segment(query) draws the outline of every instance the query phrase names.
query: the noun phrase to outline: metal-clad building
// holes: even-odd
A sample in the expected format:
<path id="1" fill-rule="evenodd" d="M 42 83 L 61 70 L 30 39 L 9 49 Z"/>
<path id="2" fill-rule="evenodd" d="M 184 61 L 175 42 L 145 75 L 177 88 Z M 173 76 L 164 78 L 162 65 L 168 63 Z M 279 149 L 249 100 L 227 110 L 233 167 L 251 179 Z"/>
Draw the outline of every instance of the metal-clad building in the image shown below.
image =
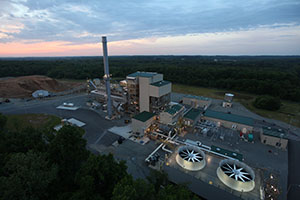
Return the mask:
<path id="1" fill-rule="evenodd" d="M 194 108 L 191 108 L 185 115 L 184 113 L 183 120 L 184 120 L 184 124 L 187 126 L 193 127 L 197 122 L 200 119 L 201 115 L 201 114 L 203 110 Z"/>
<path id="2" fill-rule="evenodd" d="M 166 111 L 161 112 L 159 116 L 160 122 L 163 124 L 171 124 L 176 123 L 176 122 L 181 115 L 183 114 L 184 108 L 182 105 L 178 104 L 174 105 L 173 105 L 165 110 Z"/>
<path id="3" fill-rule="evenodd" d="M 227 128 L 232 128 L 243 132 L 244 133 L 248 133 L 253 131 L 254 125 L 254 120 L 251 118 L 227 113 L 210 110 L 206 110 L 204 114 L 203 119 L 204 119 L 216 122 L 218 126 L 223 126 Z"/>
<path id="4" fill-rule="evenodd" d="M 260 136 L 261 143 L 269 145 L 274 146 L 281 149 L 286 149 L 288 144 L 288 138 L 286 137 L 286 133 L 281 130 L 276 129 L 269 127 L 263 127 L 261 131 Z"/>
<path id="5" fill-rule="evenodd" d="M 211 105 L 212 99 L 207 97 L 191 95 L 185 95 L 182 100 L 184 105 L 189 105 L 195 108 L 199 107 L 205 109 L 209 107 Z"/>
<path id="6" fill-rule="evenodd" d="M 145 111 L 142 112 L 136 115 L 132 118 L 132 122 L 131 126 L 133 133 L 138 133 L 142 135 L 140 136 L 143 136 L 147 128 L 154 122 L 155 118 L 155 114 Z"/>

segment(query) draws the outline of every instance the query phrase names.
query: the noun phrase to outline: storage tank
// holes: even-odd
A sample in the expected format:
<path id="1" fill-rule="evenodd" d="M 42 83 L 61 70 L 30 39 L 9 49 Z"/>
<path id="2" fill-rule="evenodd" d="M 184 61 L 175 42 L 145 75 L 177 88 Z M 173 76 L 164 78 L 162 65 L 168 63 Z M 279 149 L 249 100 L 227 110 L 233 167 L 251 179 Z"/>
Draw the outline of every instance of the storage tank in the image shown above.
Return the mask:
<path id="1" fill-rule="evenodd" d="M 224 101 L 225 100 L 227 102 L 232 102 L 233 100 L 234 94 L 230 93 L 225 93 Z"/>

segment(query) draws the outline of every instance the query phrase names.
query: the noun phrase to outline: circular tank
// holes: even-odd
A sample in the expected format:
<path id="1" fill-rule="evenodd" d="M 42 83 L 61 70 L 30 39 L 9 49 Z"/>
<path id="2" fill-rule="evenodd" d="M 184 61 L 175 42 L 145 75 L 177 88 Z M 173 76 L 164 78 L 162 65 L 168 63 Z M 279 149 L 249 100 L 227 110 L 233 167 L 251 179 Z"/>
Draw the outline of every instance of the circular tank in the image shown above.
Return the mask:
<path id="1" fill-rule="evenodd" d="M 191 146 L 182 146 L 178 148 L 176 158 L 177 163 L 183 168 L 190 171 L 197 171 L 203 169 L 205 166 L 206 165 L 205 156 L 204 152 L 199 149 L 199 148 Z"/>
<path id="2" fill-rule="evenodd" d="M 244 192 L 248 192 L 253 190 L 255 186 L 255 181 L 254 183 L 255 176 L 254 171 L 247 165 L 246 164 L 236 160 L 227 159 L 221 161 L 217 170 L 217 175 L 220 180 L 227 186 L 237 191 Z"/>
<path id="3" fill-rule="evenodd" d="M 225 101 L 230 102 L 234 101 L 233 100 L 234 94 L 229 93 L 225 93 L 225 98 L 224 96 Z"/>

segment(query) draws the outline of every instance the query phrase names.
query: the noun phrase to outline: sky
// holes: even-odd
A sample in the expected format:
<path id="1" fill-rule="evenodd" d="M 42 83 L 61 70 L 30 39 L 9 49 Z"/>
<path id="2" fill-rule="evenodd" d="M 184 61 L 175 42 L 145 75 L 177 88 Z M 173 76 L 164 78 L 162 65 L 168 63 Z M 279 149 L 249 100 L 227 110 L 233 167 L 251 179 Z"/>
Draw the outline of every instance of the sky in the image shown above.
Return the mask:
<path id="1" fill-rule="evenodd" d="M 109 55 L 300 55 L 300 0 L 294 0 L 161 0 L 33 0 L 0 0 L 0 57 L 52 56 L 102 56 L 101 36 L 107 36 Z"/>

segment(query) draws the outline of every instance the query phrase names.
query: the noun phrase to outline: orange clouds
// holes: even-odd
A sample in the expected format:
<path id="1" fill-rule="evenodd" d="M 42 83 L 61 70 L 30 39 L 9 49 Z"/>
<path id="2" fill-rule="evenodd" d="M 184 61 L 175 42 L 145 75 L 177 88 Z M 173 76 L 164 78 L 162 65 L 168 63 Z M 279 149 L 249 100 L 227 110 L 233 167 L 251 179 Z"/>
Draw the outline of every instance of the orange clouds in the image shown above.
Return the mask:
<path id="1" fill-rule="evenodd" d="M 59 41 L 54 41 L 52 42 L 40 42 L 28 43 L 18 42 L 0 43 L 0 56 L 4 56 L 2 57 L 9 56 L 57 56 L 80 55 L 96 55 L 100 53 L 100 44 L 73 44 L 69 42 Z"/>

